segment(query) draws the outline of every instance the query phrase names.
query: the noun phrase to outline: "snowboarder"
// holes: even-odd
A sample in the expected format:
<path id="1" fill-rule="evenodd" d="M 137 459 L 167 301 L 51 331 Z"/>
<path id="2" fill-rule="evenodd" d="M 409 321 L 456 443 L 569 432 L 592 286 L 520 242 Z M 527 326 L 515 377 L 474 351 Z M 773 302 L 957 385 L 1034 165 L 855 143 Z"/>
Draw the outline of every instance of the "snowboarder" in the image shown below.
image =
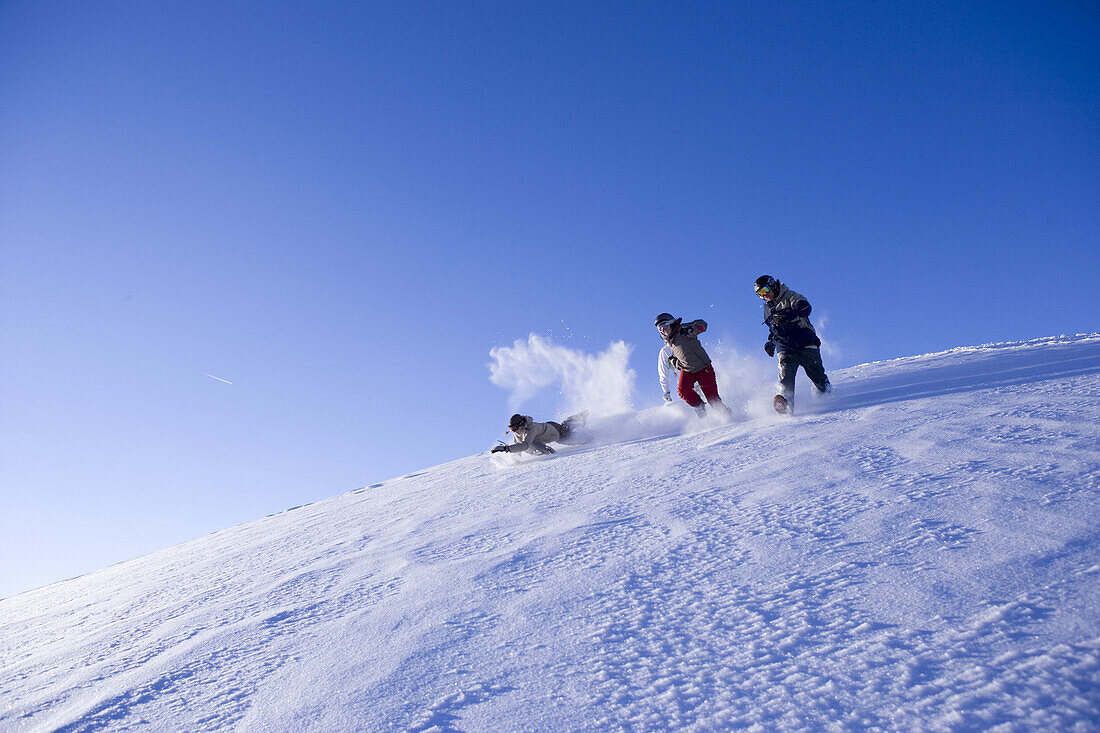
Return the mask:
<path id="1" fill-rule="evenodd" d="M 670 353 L 669 364 L 680 370 L 677 387 L 679 396 L 693 408 L 700 417 L 704 417 L 708 403 L 719 414 L 728 415 L 729 411 L 720 398 L 710 357 L 698 339 L 698 334 L 705 332 L 707 323 L 700 319 L 684 325 L 681 318 L 674 318 L 670 313 L 661 313 L 655 319 L 655 324 Z M 698 382 L 707 401 L 705 402 L 693 389 Z"/>
<path id="2" fill-rule="evenodd" d="M 585 424 L 587 412 L 566 419 L 559 423 L 554 421 L 536 422 L 529 416 L 515 414 L 510 418 L 508 430 L 513 433 L 513 443 L 509 445 L 499 445 L 492 448 L 491 453 L 504 452 L 515 453 L 528 452 L 540 455 L 554 454 L 555 450 L 546 444 L 553 442 L 569 445 L 580 444 L 586 442 L 576 431 Z"/>
<path id="3" fill-rule="evenodd" d="M 811 312 L 811 306 L 806 298 L 769 275 L 761 275 L 754 283 L 755 292 L 764 302 L 764 322 L 769 328 L 769 338 L 763 347 L 770 358 L 778 351 L 778 381 L 772 407 L 781 414 L 792 412 L 796 373 L 800 365 L 819 394 L 831 392 L 831 385 L 823 366 L 820 351 L 821 342 L 808 318 Z"/>

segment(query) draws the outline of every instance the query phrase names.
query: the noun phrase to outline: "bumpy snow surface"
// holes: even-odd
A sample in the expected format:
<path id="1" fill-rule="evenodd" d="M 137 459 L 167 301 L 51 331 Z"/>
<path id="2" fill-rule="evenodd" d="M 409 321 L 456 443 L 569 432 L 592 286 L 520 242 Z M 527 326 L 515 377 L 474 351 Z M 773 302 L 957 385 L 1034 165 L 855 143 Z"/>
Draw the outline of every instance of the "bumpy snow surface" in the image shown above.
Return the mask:
<path id="1" fill-rule="evenodd" d="M 729 425 L 708 425 L 668 407 L 590 425 L 597 442 L 537 461 L 482 454 L 302 507 L 66 582 L 0 601 L 0 731 L 171 730 L 353 731 L 798 730 L 1098 730 L 1100 719 L 1100 335 L 969 348 L 858 367 L 833 374 L 838 393 L 819 402 L 801 398 L 799 417 L 742 416 Z"/>

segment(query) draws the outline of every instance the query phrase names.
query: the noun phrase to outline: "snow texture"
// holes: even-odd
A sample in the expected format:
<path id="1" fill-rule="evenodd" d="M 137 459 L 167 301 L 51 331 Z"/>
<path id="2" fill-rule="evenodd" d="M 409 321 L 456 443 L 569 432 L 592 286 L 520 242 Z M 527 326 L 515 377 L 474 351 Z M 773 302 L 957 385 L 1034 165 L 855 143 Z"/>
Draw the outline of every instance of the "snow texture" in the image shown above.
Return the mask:
<path id="1" fill-rule="evenodd" d="M 1080 731 L 1100 729 L 1100 334 L 969 348 L 856 367 L 832 374 L 838 393 L 817 401 L 806 395 L 796 418 L 741 411 L 730 425 L 693 422 L 675 407 L 592 420 L 593 443 L 534 460 L 477 455 L 305 506 L 65 582 L 0 601 L 0 731 L 174 730 L 321 731 L 807 730 Z"/>

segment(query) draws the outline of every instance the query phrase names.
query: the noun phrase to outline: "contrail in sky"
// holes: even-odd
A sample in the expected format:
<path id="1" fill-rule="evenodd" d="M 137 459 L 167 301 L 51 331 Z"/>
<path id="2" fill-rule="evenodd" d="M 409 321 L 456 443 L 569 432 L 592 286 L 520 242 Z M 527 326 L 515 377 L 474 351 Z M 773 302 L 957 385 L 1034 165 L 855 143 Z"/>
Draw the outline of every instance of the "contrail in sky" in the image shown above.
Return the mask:
<path id="1" fill-rule="evenodd" d="M 206 376 L 224 383 L 233 385 L 233 382 L 221 378 L 208 373 L 202 373 Z"/>

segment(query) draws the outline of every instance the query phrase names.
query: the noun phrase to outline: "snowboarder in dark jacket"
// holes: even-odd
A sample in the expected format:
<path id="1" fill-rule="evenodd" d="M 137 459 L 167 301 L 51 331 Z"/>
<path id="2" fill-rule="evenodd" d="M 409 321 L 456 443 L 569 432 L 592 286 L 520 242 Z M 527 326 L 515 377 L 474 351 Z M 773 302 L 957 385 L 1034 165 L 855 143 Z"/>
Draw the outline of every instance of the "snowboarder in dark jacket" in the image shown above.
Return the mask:
<path id="1" fill-rule="evenodd" d="M 821 342 L 809 320 L 811 306 L 805 297 L 768 275 L 762 275 L 755 281 L 754 290 L 764 302 L 764 322 L 769 328 L 769 338 L 764 347 L 769 357 L 779 353 L 779 375 L 776 395 L 772 403 L 778 413 L 792 411 L 795 381 L 798 367 L 802 367 L 819 393 L 828 393 L 832 388 L 822 363 L 820 351 Z"/>
<path id="2" fill-rule="evenodd" d="M 729 411 L 720 398 L 717 386 L 715 373 L 709 356 L 697 337 L 707 329 L 707 323 L 700 319 L 687 324 L 667 313 L 661 313 L 655 319 L 655 325 L 671 352 L 670 365 L 680 370 L 678 385 L 678 395 L 695 409 L 700 417 L 704 417 L 708 403 L 720 415 L 728 415 Z M 693 388 L 697 382 L 706 398 L 705 404 Z"/>

